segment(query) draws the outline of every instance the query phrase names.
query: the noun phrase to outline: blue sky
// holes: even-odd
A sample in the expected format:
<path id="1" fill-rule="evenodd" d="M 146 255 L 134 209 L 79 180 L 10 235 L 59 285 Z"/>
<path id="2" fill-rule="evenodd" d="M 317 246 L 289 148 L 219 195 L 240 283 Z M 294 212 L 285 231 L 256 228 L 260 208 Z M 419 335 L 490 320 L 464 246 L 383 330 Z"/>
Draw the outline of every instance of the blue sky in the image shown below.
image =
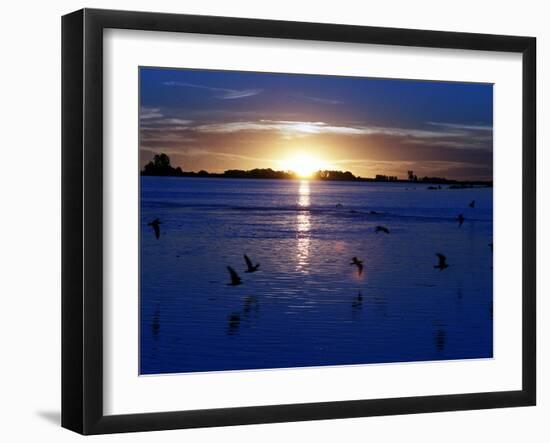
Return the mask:
<path id="1" fill-rule="evenodd" d="M 172 163 L 187 171 L 205 169 L 216 173 L 228 169 L 251 169 L 258 166 L 284 170 L 288 160 L 298 152 L 326 167 L 350 171 L 357 175 L 368 177 L 379 173 L 405 177 L 407 170 L 412 169 L 420 176 L 426 175 L 460 179 L 492 179 L 493 107 L 493 87 L 489 84 L 481 84 L 349 77 L 152 68 L 140 68 L 140 134 L 141 164 L 147 162 L 155 153 L 164 152 L 170 155 Z"/>

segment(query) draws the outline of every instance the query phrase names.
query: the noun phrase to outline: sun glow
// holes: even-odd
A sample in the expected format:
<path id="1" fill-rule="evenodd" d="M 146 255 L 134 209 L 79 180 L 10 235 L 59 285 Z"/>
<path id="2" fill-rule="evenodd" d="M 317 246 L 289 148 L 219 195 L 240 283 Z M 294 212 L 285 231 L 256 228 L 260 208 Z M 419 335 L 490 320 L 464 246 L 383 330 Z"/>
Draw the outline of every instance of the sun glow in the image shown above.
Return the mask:
<path id="1" fill-rule="evenodd" d="M 328 169 L 328 164 L 319 158 L 307 153 L 298 153 L 293 156 L 281 162 L 282 166 L 284 170 L 291 171 L 303 179 L 307 179 L 312 177 L 314 173 L 320 170 Z"/>

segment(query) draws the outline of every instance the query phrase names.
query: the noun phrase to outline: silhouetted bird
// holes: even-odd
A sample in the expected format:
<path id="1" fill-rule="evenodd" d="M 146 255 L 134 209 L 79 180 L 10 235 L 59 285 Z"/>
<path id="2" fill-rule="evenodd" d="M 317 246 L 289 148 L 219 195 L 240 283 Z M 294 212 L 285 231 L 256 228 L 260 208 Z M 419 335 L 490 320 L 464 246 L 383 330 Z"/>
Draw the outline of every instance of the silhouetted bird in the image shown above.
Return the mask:
<path id="1" fill-rule="evenodd" d="M 156 239 L 159 239 L 160 235 L 160 227 L 161 221 L 157 218 L 155 218 L 155 219 L 147 224 L 148 226 L 152 226 L 155 234 Z"/>
<path id="2" fill-rule="evenodd" d="M 446 257 L 442 254 L 440 253 L 436 253 L 436 257 L 437 256 L 439 260 L 438 265 L 434 265 L 434 268 L 439 269 L 442 271 L 447 268 L 449 267 L 449 266 L 446 261 Z"/>
<path id="3" fill-rule="evenodd" d="M 244 260 L 245 260 L 247 266 L 247 270 L 245 272 L 249 273 L 256 272 L 258 269 L 260 265 L 259 263 L 255 265 L 253 265 L 253 264 L 249 257 L 245 254 L 244 256 Z"/>
<path id="4" fill-rule="evenodd" d="M 475 200 L 472 200 L 469 205 L 470 208 L 474 208 L 475 206 Z"/>
<path id="5" fill-rule="evenodd" d="M 384 226 L 376 226 L 375 231 L 376 233 L 380 232 L 384 232 L 384 233 L 388 234 L 390 233 L 389 229 Z"/>
<path id="6" fill-rule="evenodd" d="M 363 261 L 359 260 L 357 257 L 353 257 L 351 262 L 350 265 L 354 265 L 356 266 L 358 270 L 358 274 L 361 275 L 363 271 Z"/>
<path id="7" fill-rule="evenodd" d="M 457 217 L 458 223 L 459 223 L 459 227 L 461 227 L 465 220 L 465 218 L 463 214 L 459 214 Z"/>
<path id="8" fill-rule="evenodd" d="M 230 275 L 231 281 L 232 282 L 227 285 L 236 286 L 242 284 L 242 280 L 233 268 L 229 266 L 227 266 L 227 269 Z"/>

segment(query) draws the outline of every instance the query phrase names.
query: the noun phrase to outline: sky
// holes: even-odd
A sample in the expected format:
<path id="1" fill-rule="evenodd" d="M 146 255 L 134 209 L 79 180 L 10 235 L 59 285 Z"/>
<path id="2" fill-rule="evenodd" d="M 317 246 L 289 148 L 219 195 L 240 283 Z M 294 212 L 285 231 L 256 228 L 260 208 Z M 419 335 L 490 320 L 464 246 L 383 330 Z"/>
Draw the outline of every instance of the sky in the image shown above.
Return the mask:
<path id="1" fill-rule="evenodd" d="M 465 180 L 492 180 L 493 112 L 493 85 L 489 84 L 271 73 L 155 68 L 141 67 L 140 72 L 140 167 L 158 153 L 169 154 L 173 166 L 179 166 L 185 171 L 222 172 L 229 169 L 271 168 L 277 170 L 333 169 L 352 172 L 355 176 L 368 177 L 383 174 L 407 178 L 407 170 L 413 170 L 418 177 L 433 176 Z"/>

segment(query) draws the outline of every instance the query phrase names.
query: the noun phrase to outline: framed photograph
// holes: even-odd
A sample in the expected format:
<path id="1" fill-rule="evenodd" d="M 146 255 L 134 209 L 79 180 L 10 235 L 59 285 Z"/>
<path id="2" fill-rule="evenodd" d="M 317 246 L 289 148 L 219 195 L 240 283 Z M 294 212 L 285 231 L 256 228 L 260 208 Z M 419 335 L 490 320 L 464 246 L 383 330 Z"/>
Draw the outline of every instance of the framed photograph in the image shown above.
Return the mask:
<path id="1" fill-rule="evenodd" d="M 536 43 L 535 38 L 231 18 L 84 9 L 62 17 L 63 189 L 62 426 L 83 434 L 93 434 L 536 405 L 535 187 L 535 77 Z"/>

